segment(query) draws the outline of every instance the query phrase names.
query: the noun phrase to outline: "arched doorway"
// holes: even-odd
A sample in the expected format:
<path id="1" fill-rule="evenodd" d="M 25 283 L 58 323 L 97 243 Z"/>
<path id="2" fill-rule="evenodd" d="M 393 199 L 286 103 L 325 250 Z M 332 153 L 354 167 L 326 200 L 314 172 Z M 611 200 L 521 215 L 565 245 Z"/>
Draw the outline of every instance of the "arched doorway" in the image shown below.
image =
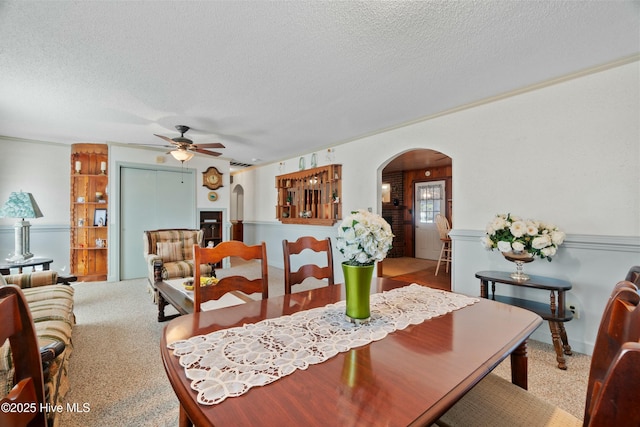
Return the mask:
<path id="1" fill-rule="evenodd" d="M 232 224 L 231 235 L 231 239 L 234 240 L 243 241 L 243 229 L 244 199 L 244 189 L 240 184 L 234 186 L 231 192 L 230 215 L 230 220 Z"/>
<path id="2" fill-rule="evenodd" d="M 395 235 L 393 247 L 384 263 L 392 274 L 422 273 L 427 279 L 439 282 L 439 287 L 450 287 L 450 273 L 441 268 L 437 277 L 434 275 L 441 245 L 434 220 L 437 213 L 443 213 L 451 222 L 453 205 L 452 178 L 452 158 L 438 151 L 430 149 L 412 149 L 398 154 L 387 161 L 379 168 L 381 180 L 379 184 L 380 194 L 380 213 L 390 224 Z M 424 200 L 419 199 L 416 189 L 424 193 Z M 415 249 L 423 247 L 431 247 L 428 252 Z M 424 226 L 429 232 L 421 233 L 420 226 Z M 430 239 L 429 243 L 421 242 L 422 238 Z"/>

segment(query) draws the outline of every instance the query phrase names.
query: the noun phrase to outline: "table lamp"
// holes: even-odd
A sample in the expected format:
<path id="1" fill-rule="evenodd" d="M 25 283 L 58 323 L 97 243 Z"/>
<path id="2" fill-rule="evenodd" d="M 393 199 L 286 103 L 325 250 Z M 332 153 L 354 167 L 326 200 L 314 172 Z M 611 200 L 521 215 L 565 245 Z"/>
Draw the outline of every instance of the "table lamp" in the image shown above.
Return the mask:
<path id="1" fill-rule="evenodd" d="M 30 251 L 30 223 L 24 218 L 35 218 L 44 217 L 37 203 L 31 193 L 26 193 L 21 191 L 11 193 L 8 199 L 0 209 L 0 217 L 15 218 L 21 218 L 14 224 L 15 234 L 15 251 L 13 256 L 6 261 L 18 263 L 23 262 L 34 256 Z"/>

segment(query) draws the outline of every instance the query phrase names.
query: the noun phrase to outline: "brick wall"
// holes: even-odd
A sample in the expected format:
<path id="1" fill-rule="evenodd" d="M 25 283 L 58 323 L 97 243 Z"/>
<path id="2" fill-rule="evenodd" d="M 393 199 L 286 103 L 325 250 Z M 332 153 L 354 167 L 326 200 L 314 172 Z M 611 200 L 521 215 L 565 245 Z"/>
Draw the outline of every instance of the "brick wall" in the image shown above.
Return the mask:
<path id="1" fill-rule="evenodd" d="M 391 191 L 390 193 L 391 203 L 383 203 L 382 208 L 382 215 L 391 226 L 394 236 L 392 249 L 388 253 L 387 258 L 404 257 L 404 252 L 405 240 L 403 223 L 404 219 L 404 211 L 406 208 L 404 204 L 403 177 L 403 171 L 397 171 L 399 172 L 383 173 L 381 182 L 390 184 Z"/>

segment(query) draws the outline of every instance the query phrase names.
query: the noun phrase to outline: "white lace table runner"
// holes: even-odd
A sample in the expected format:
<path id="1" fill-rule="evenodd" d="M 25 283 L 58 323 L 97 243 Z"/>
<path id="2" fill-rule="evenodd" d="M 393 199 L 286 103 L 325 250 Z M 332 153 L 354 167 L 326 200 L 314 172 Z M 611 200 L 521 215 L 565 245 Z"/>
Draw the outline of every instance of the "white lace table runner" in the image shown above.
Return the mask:
<path id="1" fill-rule="evenodd" d="M 371 321 L 363 325 L 355 325 L 345 319 L 345 301 L 276 318 L 210 333 L 171 343 L 167 347 L 173 350 L 191 383 L 192 389 L 198 392 L 197 400 L 200 404 L 211 405 L 219 403 L 228 397 L 241 396 L 252 387 L 266 385 L 299 369 L 306 369 L 309 365 L 321 363 L 338 354 L 383 338 L 390 333 L 478 302 L 476 298 L 429 288 L 415 284 L 371 295 Z"/>

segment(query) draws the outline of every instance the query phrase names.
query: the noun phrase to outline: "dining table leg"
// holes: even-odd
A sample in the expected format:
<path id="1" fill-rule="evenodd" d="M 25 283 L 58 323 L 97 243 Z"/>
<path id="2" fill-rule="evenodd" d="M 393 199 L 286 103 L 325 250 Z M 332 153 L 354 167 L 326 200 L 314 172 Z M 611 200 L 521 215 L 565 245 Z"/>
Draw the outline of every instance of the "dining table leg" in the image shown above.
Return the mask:
<path id="1" fill-rule="evenodd" d="M 523 341 L 511 354 L 510 359 L 511 359 L 512 383 L 526 390 L 528 389 L 528 366 L 527 345 L 527 341 Z"/>
<path id="2" fill-rule="evenodd" d="M 182 405 L 180 405 L 179 416 L 179 427 L 193 427 L 193 424 L 187 414 Z"/>

